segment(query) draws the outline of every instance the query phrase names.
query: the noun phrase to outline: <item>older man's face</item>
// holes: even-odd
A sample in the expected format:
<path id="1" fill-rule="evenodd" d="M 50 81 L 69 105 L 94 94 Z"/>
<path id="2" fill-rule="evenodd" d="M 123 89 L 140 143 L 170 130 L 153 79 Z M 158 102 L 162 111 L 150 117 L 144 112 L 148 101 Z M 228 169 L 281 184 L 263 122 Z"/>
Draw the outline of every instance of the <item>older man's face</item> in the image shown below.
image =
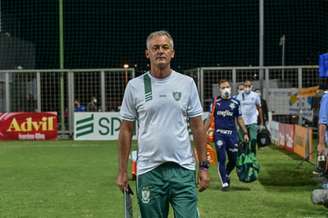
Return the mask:
<path id="1" fill-rule="evenodd" d="M 169 38 L 165 36 L 154 36 L 149 42 L 149 48 L 147 48 L 146 52 L 146 56 L 150 61 L 151 65 L 154 65 L 160 68 L 162 68 L 166 67 L 170 64 L 172 57 L 173 59 L 175 54 L 174 50 L 171 45 L 170 42 Z"/>

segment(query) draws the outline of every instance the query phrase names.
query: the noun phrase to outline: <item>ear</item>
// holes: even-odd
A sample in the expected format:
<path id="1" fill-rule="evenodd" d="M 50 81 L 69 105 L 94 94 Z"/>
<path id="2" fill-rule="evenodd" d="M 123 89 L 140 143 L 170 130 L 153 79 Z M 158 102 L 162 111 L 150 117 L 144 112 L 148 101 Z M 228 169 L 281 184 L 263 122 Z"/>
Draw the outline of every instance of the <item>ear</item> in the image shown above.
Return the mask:
<path id="1" fill-rule="evenodd" d="M 149 52 L 147 48 L 145 51 L 145 55 L 148 60 L 149 58 Z"/>
<path id="2" fill-rule="evenodd" d="M 175 56 L 175 50 L 173 49 L 171 57 L 173 59 Z"/>

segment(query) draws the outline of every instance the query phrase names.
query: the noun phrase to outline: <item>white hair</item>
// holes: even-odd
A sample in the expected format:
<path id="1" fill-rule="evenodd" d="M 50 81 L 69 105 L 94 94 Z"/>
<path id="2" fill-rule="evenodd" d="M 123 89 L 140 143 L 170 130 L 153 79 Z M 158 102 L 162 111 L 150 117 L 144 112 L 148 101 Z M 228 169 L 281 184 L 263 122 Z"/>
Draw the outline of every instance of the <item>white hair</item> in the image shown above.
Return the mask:
<path id="1" fill-rule="evenodd" d="M 173 49 L 174 47 L 173 39 L 169 32 L 168 32 L 164 30 L 159 30 L 161 31 L 156 31 L 149 34 L 147 38 L 146 43 L 147 49 L 149 49 L 149 43 L 152 38 L 156 36 L 166 36 L 169 40 L 171 48 Z"/>

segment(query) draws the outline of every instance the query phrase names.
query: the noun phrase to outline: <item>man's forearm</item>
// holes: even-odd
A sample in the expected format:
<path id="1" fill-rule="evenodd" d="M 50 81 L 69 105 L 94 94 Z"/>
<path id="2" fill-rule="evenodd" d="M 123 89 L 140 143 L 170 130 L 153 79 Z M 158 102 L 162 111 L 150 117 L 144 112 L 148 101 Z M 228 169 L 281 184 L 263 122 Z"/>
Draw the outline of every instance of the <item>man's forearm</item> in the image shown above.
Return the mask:
<path id="1" fill-rule="evenodd" d="M 129 131 L 120 131 L 119 138 L 119 171 L 127 171 L 127 166 L 129 155 L 130 154 L 132 139 L 131 141 L 132 135 Z"/>
<path id="2" fill-rule="evenodd" d="M 325 144 L 325 142 L 326 128 L 327 128 L 326 125 L 322 124 L 319 124 L 319 144 L 323 144 L 321 145 Z"/>
<path id="3" fill-rule="evenodd" d="M 203 125 L 202 120 L 199 116 L 199 118 L 192 118 L 190 124 L 196 149 L 197 150 L 198 158 L 201 161 L 203 161 L 207 159 L 206 152 L 206 146 L 207 140 L 204 126 Z"/>
<path id="4" fill-rule="evenodd" d="M 238 117 L 237 120 L 239 126 L 242 130 L 244 134 L 247 134 L 247 128 L 245 126 L 244 121 L 242 117 Z"/>
<path id="5" fill-rule="evenodd" d="M 260 125 L 264 125 L 263 112 L 262 108 L 260 107 L 258 107 L 258 109 L 260 120 Z"/>
<path id="6" fill-rule="evenodd" d="M 203 161 L 207 159 L 206 152 L 206 142 L 207 142 L 205 137 L 199 136 L 203 133 L 197 133 L 193 134 L 195 144 L 198 156 L 198 159 L 201 161 Z M 203 138 L 205 139 L 202 139 Z"/>

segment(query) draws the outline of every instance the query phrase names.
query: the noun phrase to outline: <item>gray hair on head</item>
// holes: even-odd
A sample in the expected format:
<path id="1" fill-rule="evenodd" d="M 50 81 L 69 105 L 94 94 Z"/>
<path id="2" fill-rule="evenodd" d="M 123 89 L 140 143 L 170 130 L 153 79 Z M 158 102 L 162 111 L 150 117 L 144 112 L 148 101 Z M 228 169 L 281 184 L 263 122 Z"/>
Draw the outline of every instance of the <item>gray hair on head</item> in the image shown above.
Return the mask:
<path id="1" fill-rule="evenodd" d="M 170 43 L 170 46 L 173 50 L 174 46 L 173 39 L 169 32 L 168 32 L 164 30 L 159 30 L 161 31 L 156 31 L 149 34 L 147 38 L 146 43 L 147 49 L 149 49 L 149 42 L 153 37 L 158 36 L 165 36 L 169 39 Z"/>

